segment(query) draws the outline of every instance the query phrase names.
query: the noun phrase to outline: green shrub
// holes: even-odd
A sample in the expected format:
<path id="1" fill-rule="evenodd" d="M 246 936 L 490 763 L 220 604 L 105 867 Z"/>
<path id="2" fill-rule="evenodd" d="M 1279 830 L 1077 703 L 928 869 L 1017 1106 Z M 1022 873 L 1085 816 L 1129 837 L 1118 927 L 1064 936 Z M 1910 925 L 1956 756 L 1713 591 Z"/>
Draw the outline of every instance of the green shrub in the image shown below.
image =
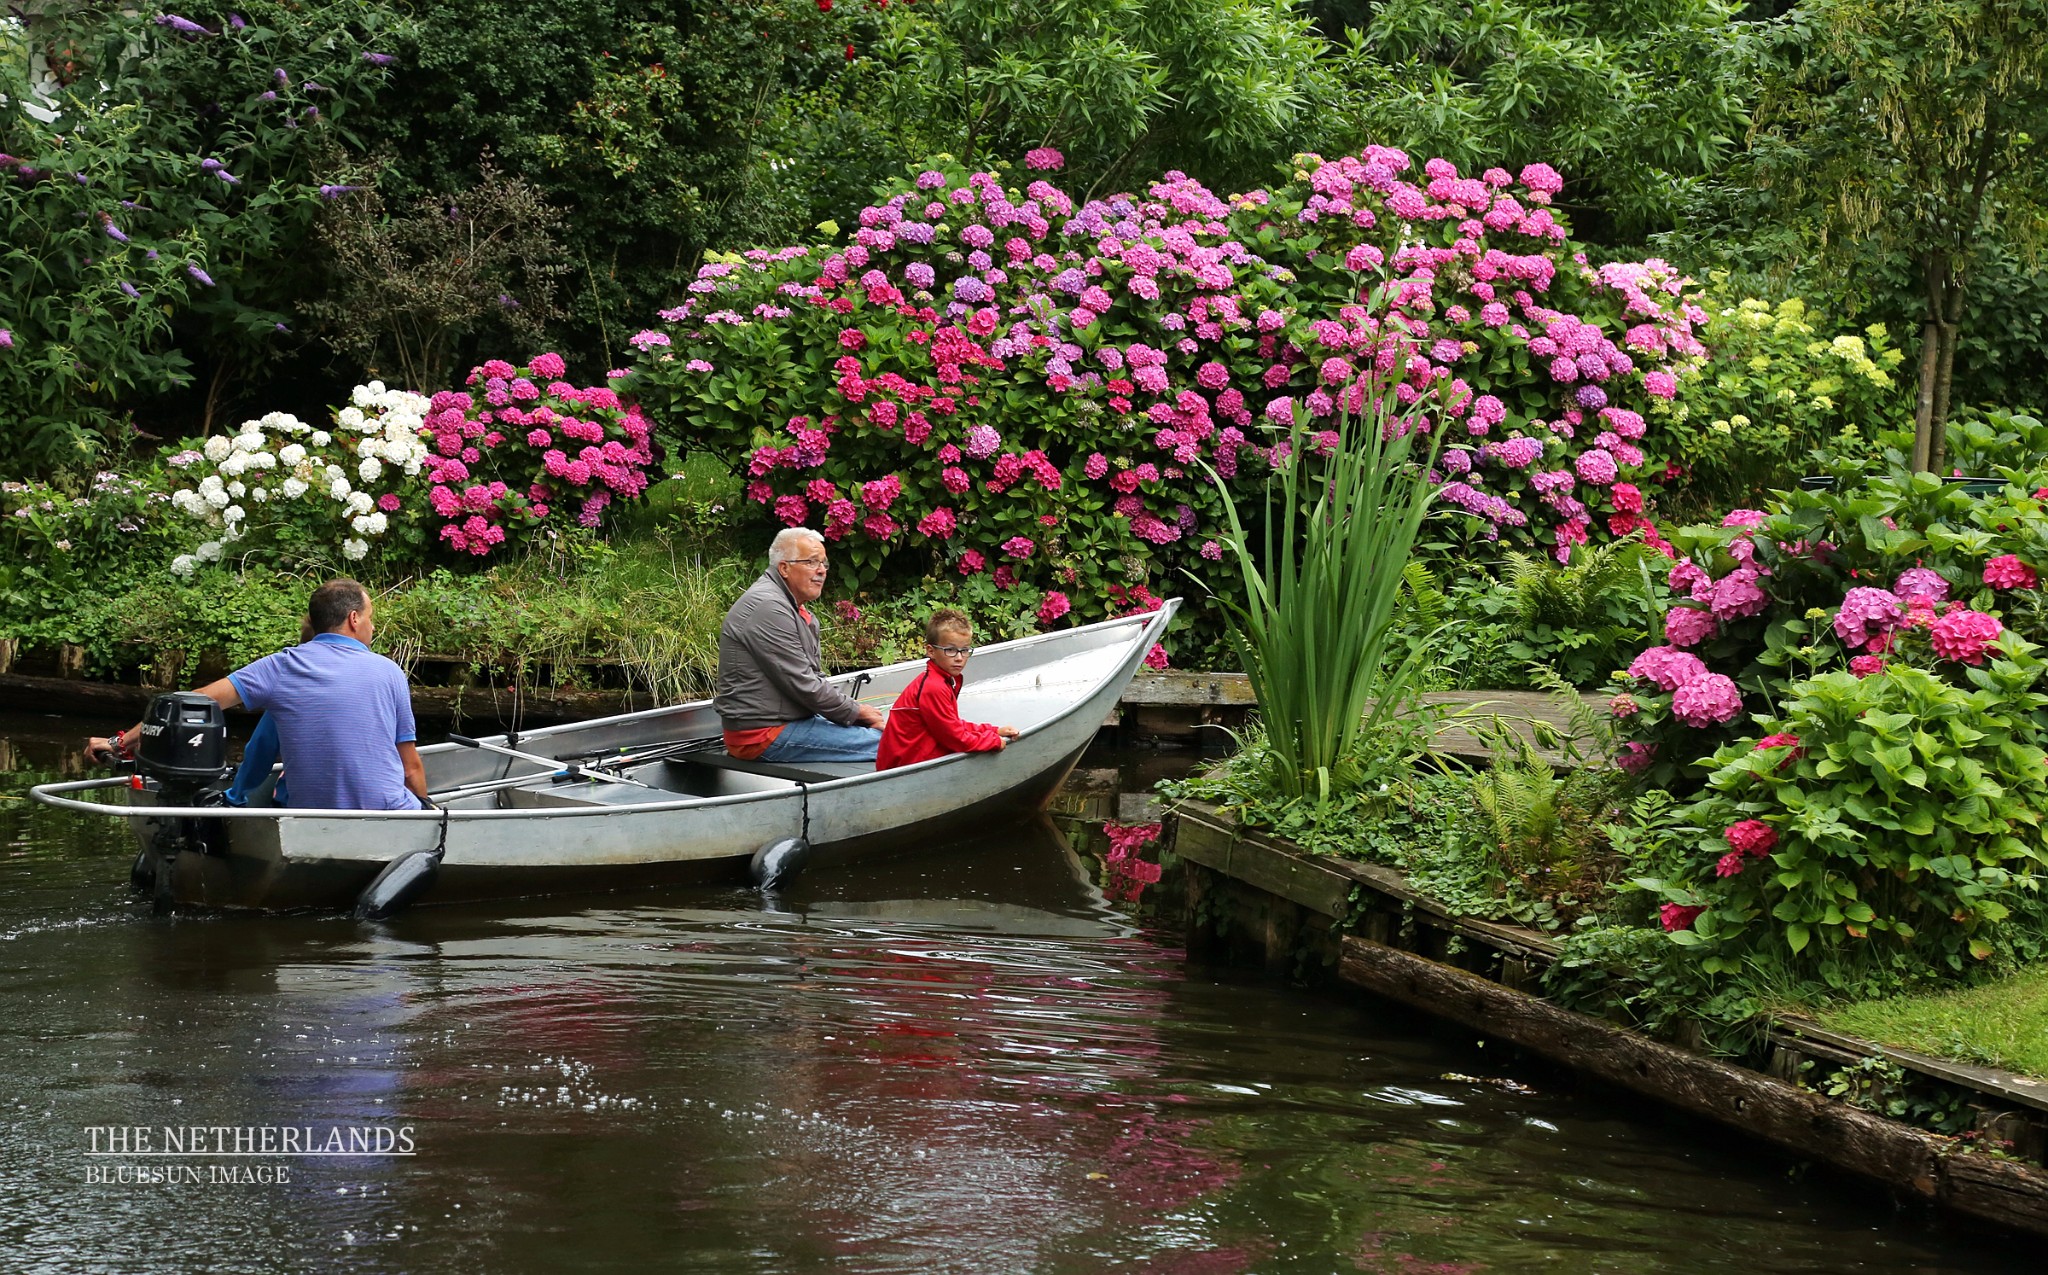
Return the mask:
<path id="1" fill-rule="evenodd" d="M 2030 644 L 2008 636 L 1986 665 L 1964 669 L 1968 689 L 1903 664 L 1863 679 L 1841 670 L 1790 685 L 1769 737 L 1729 744 L 1716 755 L 1707 793 L 1691 808 L 1695 856 L 1663 889 L 1674 940 L 1701 949 L 1708 973 L 1737 973 L 1752 956 L 1846 991 L 1889 986 L 1900 980 L 1964 971 L 1976 962 L 2035 954 L 2042 944 L 2040 931 L 2013 918 L 2037 920 L 2040 880 L 2048 865 L 2042 820 L 2048 809 L 2048 754 L 2040 747 L 2037 719 L 2048 697 L 2035 689 L 2044 669 Z M 1698 908 L 1690 929 L 1678 924 Z"/>

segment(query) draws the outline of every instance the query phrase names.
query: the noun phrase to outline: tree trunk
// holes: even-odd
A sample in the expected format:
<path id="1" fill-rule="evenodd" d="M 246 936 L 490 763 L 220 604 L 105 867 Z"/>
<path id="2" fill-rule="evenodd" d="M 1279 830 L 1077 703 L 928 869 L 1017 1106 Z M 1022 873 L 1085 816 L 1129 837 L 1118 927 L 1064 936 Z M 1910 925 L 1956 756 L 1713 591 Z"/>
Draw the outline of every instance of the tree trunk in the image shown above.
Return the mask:
<path id="1" fill-rule="evenodd" d="M 1935 426 L 1931 436 L 1930 470 L 1938 474 L 1948 470 L 1945 423 L 1950 411 L 1954 362 L 1960 327 L 1954 323 L 1942 323 L 1939 328 L 1939 357 L 1935 373 L 1933 406 Z"/>
<path id="2" fill-rule="evenodd" d="M 1934 387 L 1939 365 L 1939 324 L 1931 319 L 1923 324 L 1918 376 L 1918 389 L 1911 466 L 1916 471 L 1929 470 L 1933 460 L 1931 445 L 1934 433 Z"/>

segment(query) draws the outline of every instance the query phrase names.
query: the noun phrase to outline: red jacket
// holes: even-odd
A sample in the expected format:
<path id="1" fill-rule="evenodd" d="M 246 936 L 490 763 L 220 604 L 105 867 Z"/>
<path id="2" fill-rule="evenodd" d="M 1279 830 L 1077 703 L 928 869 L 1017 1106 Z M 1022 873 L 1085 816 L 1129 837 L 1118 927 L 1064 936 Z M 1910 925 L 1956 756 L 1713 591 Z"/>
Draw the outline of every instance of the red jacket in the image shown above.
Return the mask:
<path id="1" fill-rule="evenodd" d="M 956 753 L 998 750 L 1003 743 L 995 726 L 961 721 L 957 701 L 961 680 L 948 677 L 931 661 L 902 691 L 887 717 L 877 756 L 877 770 L 886 770 Z"/>

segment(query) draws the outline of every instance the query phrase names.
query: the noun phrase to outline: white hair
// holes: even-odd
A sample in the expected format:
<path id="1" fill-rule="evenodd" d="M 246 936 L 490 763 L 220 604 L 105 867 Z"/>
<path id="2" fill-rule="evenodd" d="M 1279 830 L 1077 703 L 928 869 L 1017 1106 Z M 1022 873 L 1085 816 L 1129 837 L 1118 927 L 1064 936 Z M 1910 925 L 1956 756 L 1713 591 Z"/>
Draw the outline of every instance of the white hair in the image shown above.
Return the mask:
<path id="1" fill-rule="evenodd" d="M 796 559 L 804 553 L 808 546 L 814 544 L 822 549 L 825 543 L 822 534 L 808 528 L 790 527 L 779 532 L 774 538 L 769 549 L 768 557 L 771 568 Z"/>

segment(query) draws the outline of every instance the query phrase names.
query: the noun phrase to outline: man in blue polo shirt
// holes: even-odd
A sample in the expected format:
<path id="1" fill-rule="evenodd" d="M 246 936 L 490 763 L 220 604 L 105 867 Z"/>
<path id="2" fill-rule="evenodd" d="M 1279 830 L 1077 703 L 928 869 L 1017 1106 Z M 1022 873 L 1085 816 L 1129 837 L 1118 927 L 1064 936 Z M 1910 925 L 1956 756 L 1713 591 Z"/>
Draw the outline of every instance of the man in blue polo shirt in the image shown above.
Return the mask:
<path id="1" fill-rule="evenodd" d="M 406 810 L 420 808 L 427 794 L 424 769 L 417 752 L 409 686 L 399 666 L 369 649 L 375 632 L 371 600 L 361 583 L 341 578 L 319 586 L 308 603 L 309 640 L 256 661 L 199 690 L 229 709 L 241 705 L 267 713 L 275 720 L 280 752 L 290 770 L 289 807 L 304 809 Z M 88 742 L 88 751 L 124 751 L 139 730 Z"/>

